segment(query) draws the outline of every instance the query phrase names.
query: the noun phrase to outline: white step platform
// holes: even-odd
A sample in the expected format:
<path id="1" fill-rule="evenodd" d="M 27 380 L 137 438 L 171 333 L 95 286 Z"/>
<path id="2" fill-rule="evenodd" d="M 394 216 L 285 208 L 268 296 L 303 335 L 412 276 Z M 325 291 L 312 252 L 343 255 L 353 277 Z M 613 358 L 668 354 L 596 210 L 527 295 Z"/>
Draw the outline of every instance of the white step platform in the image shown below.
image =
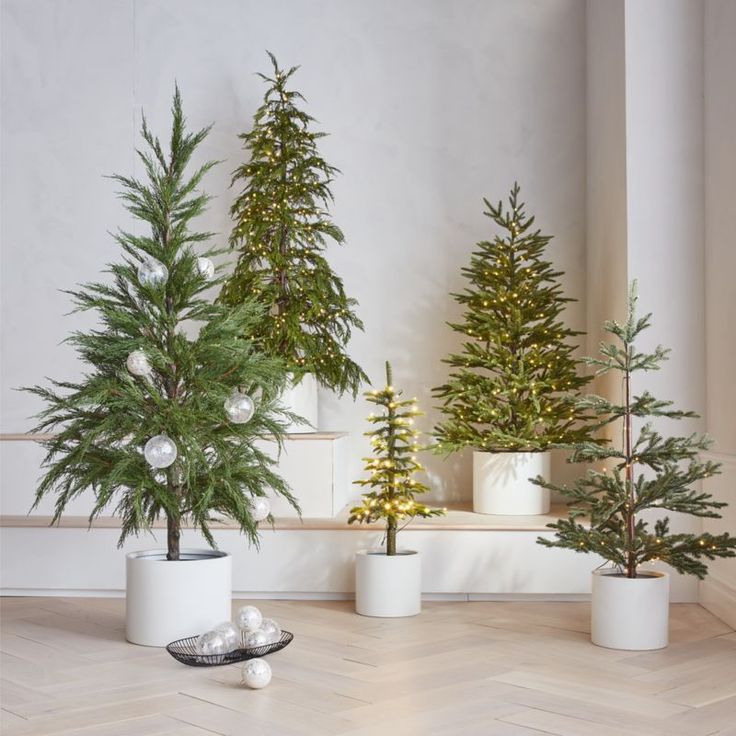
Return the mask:
<path id="1" fill-rule="evenodd" d="M 549 515 L 534 517 L 490 517 L 452 508 L 445 517 L 416 521 L 399 535 L 400 545 L 423 553 L 423 591 L 426 597 L 473 600 L 538 598 L 572 600 L 589 595 L 590 570 L 602 562 L 593 556 L 542 547 L 535 542 L 538 536 L 552 536 L 546 525 L 564 511 L 555 506 Z M 233 553 L 233 584 L 236 597 L 331 598 L 353 597 L 354 553 L 381 544 L 381 529 L 347 524 L 347 509 L 335 518 L 307 519 L 279 518 L 273 528 L 264 527 L 259 551 L 249 547 L 235 527 L 219 523 L 214 534 L 220 548 Z M 58 527 L 47 528 L 49 517 L 0 516 L 0 558 L 2 562 L 2 595 L 121 595 L 124 588 L 124 552 L 159 547 L 166 541 L 162 523 L 154 538 L 130 539 L 121 551 L 116 546 L 120 526 L 116 519 L 99 519 L 89 531 L 86 518 L 66 516 Z M 672 586 L 672 601 L 697 601 L 697 587 L 692 580 L 675 576 Z M 204 546 L 199 534 L 188 528 L 183 535 L 183 546 Z"/>

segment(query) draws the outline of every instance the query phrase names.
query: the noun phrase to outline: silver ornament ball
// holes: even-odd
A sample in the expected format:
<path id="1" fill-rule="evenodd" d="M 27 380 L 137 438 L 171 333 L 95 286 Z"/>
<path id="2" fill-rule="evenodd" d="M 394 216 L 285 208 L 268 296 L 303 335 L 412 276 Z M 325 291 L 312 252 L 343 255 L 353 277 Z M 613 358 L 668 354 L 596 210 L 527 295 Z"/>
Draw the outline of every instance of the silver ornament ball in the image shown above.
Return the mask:
<path id="1" fill-rule="evenodd" d="M 225 647 L 225 639 L 218 631 L 208 631 L 199 636 L 195 645 L 196 652 L 201 655 L 216 655 L 223 654 L 227 651 Z"/>
<path id="2" fill-rule="evenodd" d="M 161 434 L 153 437 L 146 442 L 144 449 L 144 455 L 147 462 L 154 468 L 166 468 L 172 465 L 176 459 L 178 453 L 176 445 L 166 434 Z"/>
<path id="3" fill-rule="evenodd" d="M 254 648 L 266 646 L 271 642 L 267 633 L 262 629 L 257 629 L 259 630 L 246 632 L 243 638 L 243 641 L 246 648 Z"/>
<path id="4" fill-rule="evenodd" d="M 248 687 L 254 689 L 260 689 L 265 687 L 270 683 L 272 676 L 272 672 L 270 666 L 264 659 L 257 658 L 246 661 L 242 668 L 242 682 Z"/>
<path id="5" fill-rule="evenodd" d="M 265 521 L 271 512 L 271 505 L 269 500 L 264 497 L 253 497 L 250 502 L 251 511 L 251 515 L 255 522 Z"/>
<path id="6" fill-rule="evenodd" d="M 231 652 L 239 648 L 241 641 L 241 637 L 240 630 L 232 622 L 228 621 L 220 624 L 214 628 L 214 631 L 220 634 L 223 638 L 226 652 Z"/>
<path id="7" fill-rule="evenodd" d="M 196 260 L 196 267 L 200 275 L 207 280 L 211 280 L 215 274 L 215 265 L 208 257 L 198 257 Z"/>
<path id="8" fill-rule="evenodd" d="M 151 371 L 151 367 L 145 352 L 141 350 L 135 350 L 129 354 L 126 360 L 126 367 L 131 374 L 137 376 L 147 376 Z"/>
<path id="9" fill-rule="evenodd" d="M 252 417 L 255 411 L 255 406 L 251 397 L 238 391 L 234 391 L 224 402 L 224 407 L 230 421 L 236 424 L 243 424 L 248 422 Z"/>
<path id="10" fill-rule="evenodd" d="M 153 258 L 147 258 L 139 264 L 137 272 L 139 282 L 143 285 L 150 286 L 156 286 L 164 284 L 168 278 L 168 270 L 164 264 Z"/>
<path id="11" fill-rule="evenodd" d="M 263 619 L 260 630 L 266 634 L 269 643 L 274 643 L 279 641 L 281 637 L 282 631 L 280 627 L 276 621 L 272 619 Z"/>
<path id="12" fill-rule="evenodd" d="M 254 606 L 244 606 L 239 609 L 237 613 L 235 622 L 240 629 L 242 631 L 246 632 L 258 630 L 260 628 L 262 621 L 262 615 L 258 608 Z"/>

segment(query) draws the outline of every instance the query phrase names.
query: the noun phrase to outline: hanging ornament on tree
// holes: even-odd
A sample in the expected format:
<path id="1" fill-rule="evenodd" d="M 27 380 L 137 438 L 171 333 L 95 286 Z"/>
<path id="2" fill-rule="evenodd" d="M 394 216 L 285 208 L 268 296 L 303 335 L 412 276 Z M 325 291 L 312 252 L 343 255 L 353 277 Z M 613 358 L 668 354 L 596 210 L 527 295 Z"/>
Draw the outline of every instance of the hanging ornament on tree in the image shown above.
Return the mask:
<path id="1" fill-rule="evenodd" d="M 154 468 L 166 468 L 173 464 L 176 459 L 178 453 L 176 445 L 166 434 L 161 434 L 155 436 L 148 440 L 144 448 L 144 455 L 147 462 Z"/>
<path id="2" fill-rule="evenodd" d="M 151 367 L 145 352 L 141 350 L 135 350 L 129 354 L 126 360 L 126 367 L 131 374 L 137 376 L 148 376 L 151 372 Z"/>
<path id="3" fill-rule="evenodd" d="M 214 655 L 223 654 L 227 651 L 225 647 L 225 639 L 218 631 L 208 631 L 199 636 L 195 645 L 196 653 L 203 655 Z"/>
<path id="4" fill-rule="evenodd" d="M 240 647 L 241 642 L 241 635 L 240 631 L 236 625 L 229 621 L 226 621 L 215 627 L 213 631 L 220 634 L 224 640 L 225 652 L 230 652 Z"/>
<path id="5" fill-rule="evenodd" d="M 263 619 L 260 630 L 265 634 L 269 643 L 274 643 L 279 641 L 281 637 L 282 631 L 277 622 L 272 619 Z"/>
<path id="6" fill-rule="evenodd" d="M 265 520 L 271 512 L 271 506 L 270 502 L 267 498 L 258 496 L 260 497 L 254 497 L 250 500 L 251 514 L 255 522 L 259 522 Z"/>
<path id="7" fill-rule="evenodd" d="M 256 658 L 247 661 L 242 668 L 242 683 L 248 687 L 254 689 L 260 689 L 265 687 L 270 683 L 272 676 L 272 672 L 269 664 L 264 659 Z"/>
<path id="8" fill-rule="evenodd" d="M 239 609 L 236 618 L 236 624 L 243 632 L 254 631 L 260 628 L 262 621 L 262 615 L 258 608 L 254 606 L 244 606 Z"/>
<path id="9" fill-rule="evenodd" d="M 196 260 L 196 266 L 199 273 L 202 276 L 207 280 L 211 280 L 215 274 L 215 266 L 211 259 L 204 257 L 198 257 Z"/>
<path id="10" fill-rule="evenodd" d="M 224 402 L 224 407 L 230 421 L 236 424 L 243 424 L 248 422 L 252 417 L 255 411 L 255 406 L 253 401 L 250 396 L 239 391 L 235 390 Z"/>
<path id="11" fill-rule="evenodd" d="M 168 278 L 168 269 L 159 261 L 153 258 L 147 258 L 139 264 L 137 272 L 139 282 L 143 285 L 150 286 L 157 286 L 165 283 Z"/>
<path id="12" fill-rule="evenodd" d="M 264 630 L 259 628 L 258 630 L 246 632 L 243 638 L 246 648 L 253 648 L 262 647 L 268 645 L 271 641 L 268 634 Z"/>

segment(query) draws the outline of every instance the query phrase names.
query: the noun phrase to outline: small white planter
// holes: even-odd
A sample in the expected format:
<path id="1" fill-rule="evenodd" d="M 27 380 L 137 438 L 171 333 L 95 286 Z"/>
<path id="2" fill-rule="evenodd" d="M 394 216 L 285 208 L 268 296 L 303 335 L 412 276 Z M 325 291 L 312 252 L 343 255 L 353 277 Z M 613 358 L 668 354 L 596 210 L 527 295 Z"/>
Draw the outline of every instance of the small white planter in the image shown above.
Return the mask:
<path id="1" fill-rule="evenodd" d="M 288 387 L 282 395 L 281 400 L 285 409 L 307 420 L 308 424 L 292 423 L 287 428 L 287 433 L 308 433 L 316 431 L 319 425 L 318 404 L 318 384 L 313 374 L 308 373 L 296 384 L 292 383 L 290 375 Z"/>
<path id="2" fill-rule="evenodd" d="M 126 639 L 135 644 L 150 646 L 164 646 L 174 640 L 202 633 L 231 618 L 232 573 L 231 568 L 231 556 L 227 553 L 211 550 L 182 549 L 180 561 L 168 561 L 164 550 L 152 550 L 129 553 L 126 557 Z"/>
<path id="3" fill-rule="evenodd" d="M 550 495 L 548 490 L 531 483 L 529 479 L 539 475 L 549 480 L 550 466 L 550 452 L 519 452 L 497 453 L 473 451 L 473 510 L 477 513 L 499 515 L 537 515 L 549 513 Z"/>
<path id="4" fill-rule="evenodd" d="M 625 650 L 652 650 L 665 648 L 668 643 L 669 584 L 669 576 L 665 573 L 653 571 L 641 573 L 635 578 L 628 578 L 614 570 L 596 570 L 592 574 L 591 638 L 594 644 L 607 648 Z"/>
<path id="5" fill-rule="evenodd" d="M 418 615 L 421 611 L 421 559 L 418 552 L 400 549 L 396 555 L 388 556 L 381 550 L 367 550 L 356 553 L 356 611 L 359 615 L 378 617 L 402 617 Z"/>

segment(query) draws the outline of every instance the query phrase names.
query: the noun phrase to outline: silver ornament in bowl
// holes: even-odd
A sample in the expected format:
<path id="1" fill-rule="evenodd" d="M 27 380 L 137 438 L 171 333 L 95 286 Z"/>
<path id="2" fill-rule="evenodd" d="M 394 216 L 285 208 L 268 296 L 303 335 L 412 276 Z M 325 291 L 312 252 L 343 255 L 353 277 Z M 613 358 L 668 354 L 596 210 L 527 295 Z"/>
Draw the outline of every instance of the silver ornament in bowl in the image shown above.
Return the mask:
<path id="1" fill-rule="evenodd" d="M 246 648 L 254 648 L 266 646 L 271 642 L 267 633 L 262 628 L 254 631 L 248 631 L 244 634 L 243 641 Z"/>
<path id="2" fill-rule="evenodd" d="M 266 634 L 269 643 L 274 643 L 280 640 L 282 632 L 281 628 L 275 620 L 269 618 L 267 619 L 263 619 L 260 630 Z"/>
<path id="3" fill-rule="evenodd" d="M 258 608 L 254 606 L 243 606 L 238 610 L 235 621 L 240 630 L 244 632 L 256 631 L 260 628 L 262 621 L 262 615 Z"/>
<path id="4" fill-rule="evenodd" d="M 231 652 L 240 647 L 241 643 L 241 633 L 238 627 L 229 621 L 220 624 L 215 627 L 214 631 L 220 634 L 223 639 L 225 647 L 225 652 Z"/>
<path id="5" fill-rule="evenodd" d="M 222 635 L 216 631 L 207 631 L 199 636 L 195 645 L 195 648 L 198 654 L 207 656 L 223 654 L 226 652 L 225 641 Z"/>

